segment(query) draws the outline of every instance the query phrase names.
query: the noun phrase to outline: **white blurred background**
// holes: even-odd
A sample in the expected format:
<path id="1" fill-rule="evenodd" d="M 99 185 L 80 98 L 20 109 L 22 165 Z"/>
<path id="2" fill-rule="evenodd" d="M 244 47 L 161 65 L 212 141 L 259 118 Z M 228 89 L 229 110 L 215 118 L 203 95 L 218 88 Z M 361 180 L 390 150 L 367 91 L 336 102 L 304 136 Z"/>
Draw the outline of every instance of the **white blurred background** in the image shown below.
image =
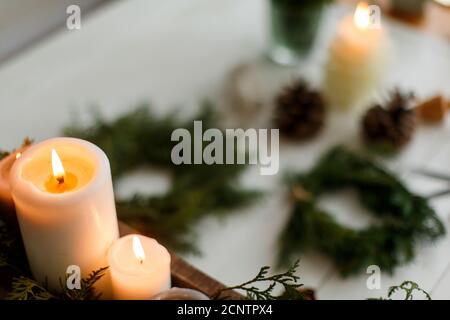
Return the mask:
<path id="1" fill-rule="evenodd" d="M 53 31 L 61 27 L 66 19 L 66 9 L 68 5 L 73 4 L 79 5 L 83 13 L 87 13 L 97 8 L 103 3 L 107 2 L 107 0 L 8 0 L 0 0 L 0 63 L 16 53 L 37 42 Z"/>

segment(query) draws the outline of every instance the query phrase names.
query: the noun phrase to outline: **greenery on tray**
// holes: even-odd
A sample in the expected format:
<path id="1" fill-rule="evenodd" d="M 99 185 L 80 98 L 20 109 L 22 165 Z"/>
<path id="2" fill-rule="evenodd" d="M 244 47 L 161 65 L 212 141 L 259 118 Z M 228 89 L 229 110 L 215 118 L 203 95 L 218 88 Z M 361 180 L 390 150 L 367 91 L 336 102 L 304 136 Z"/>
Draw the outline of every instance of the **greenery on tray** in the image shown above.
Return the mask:
<path id="1" fill-rule="evenodd" d="M 218 299 L 226 299 L 227 293 L 232 290 L 243 291 L 245 294 L 246 299 L 253 300 L 276 300 L 280 299 L 287 300 L 307 300 L 308 298 L 305 292 L 298 290 L 304 285 L 299 283 L 299 276 L 295 276 L 299 265 L 299 261 L 296 261 L 287 271 L 279 274 L 268 275 L 270 268 L 269 266 L 263 266 L 254 278 L 239 285 L 228 287 L 219 291 L 215 298 Z M 279 287 L 284 288 L 284 292 L 281 296 L 274 294 L 274 290 Z M 258 284 L 268 284 L 262 289 L 256 286 Z"/>
<path id="2" fill-rule="evenodd" d="M 63 285 L 61 292 L 57 292 L 50 290 L 44 285 L 37 282 L 33 279 L 29 270 L 24 249 L 22 243 L 19 230 L 16 223 L 12 222 L 5 222 L 0 214 L 0 293 L 9 299 L 18 300 L 48 300 L 52 299 L 75 300 L 87 300 L 98 299 L 100 293 L 95 291 L 93 287 L 96 282 L 104 275 L 106 268 L 102 268 L 91 273 L 89 277 L 81 281 L 81 290 L 71 290 L 65 289 Z M 254 300 L 287 299 L 297 299 L 304 300 L 309 298 L 306 293 L 298 290 L 303 285 L 299 283 L 299 277 L 295 275 L 298 268 L 298 262 L 296 262 L 285 272 L 278 274 L 268 275 L 270 268 L 269 266 L 262 267 L 258 274 L 252 279 L 240 285 L 227 288 L 220 291 L 214 298 L 217 299 L 226 299 L 227 293 L 231 290 L 245 291 L 246 295 L 244 298 Z M 284 292 L 282 296 L 277 296 L 272 292 L 279 287 L 283 288 Z M 255 284 L 268 284 L 265 288 L 259 289 Z"/>
<path id="3" fill-rule="evenodd" d="M 323 156 L 313 169 L 307 173 L 293 174 L 288 177 L 294 200 L 293 208 L 289 220 L 281 237 L 280 263 L 286 263 L 300 252 L 308 250 L 317 250 L 329 256 L 344 276 L 363 270 L 370 265 L 378 265 L 383 271 L 391 273 L 399 265 L 412 260 L 415 255 L 415 247 L 419 242 L 436 240 L 445 234 L 444 226 L 425 198 L 413 194 L 392 174 L 370 159 L 341 147 L 335 147 Z M 327 212 L 317 206 L 317 200 L 322 194 L 346 187 L 354 189 L 363 205 L 371 211 L 382 223 L 373 225 L 361 230 L 352 229 L 339 223 Z"/>
<path id="4" fill-rule="evenodd" d="M 98 299 L 100 293 L 95 291 L 93 287 L 96 282 L 104 275 L 106 268 L 102 268 L 90 274 L 88 278 L 81 281 L 81 290 L 70 290 L 62 288 L 61 292 L 57 292 L 50 290 L 44 285 L 37 282 L 33 279 L 29 270 L 24 249 L 21 241 L 20 232 L 17 227 L 16 223 L 12 222 L 5 223 L 0 214 L 0 294 L 14 300 L 48 300 L 52 299 L 75 300 L 87 300 Z M 298 262 L 297 262 L 284 273 L 272 275 L 268 275 L 270 267 L 264 266 L 254 278 L 239 285 L 224 289 L 217 293 L 214 299 L 226 299 L 227 293 L 231 290 L 237 290 L 246 292 L 246 299 L 258 300 L 281 299 L 299 299 L 304 300 L 308 298 L 305 292 L 297 290 L 303 285 L 299 283 L 299 277 L 295 275 L 298 268 Z M 282 286 L 284 293 L 282 296 L 275 296 L 273 292 L 275 288 Z M 266 288 L 260 289 L 255 286 L 257 283 L 262 284 L 269 284 Z"/>
<path id="5" fill-rule="evenodd" d="M 7 299 L 12 300 L 51 300 L 55 299 L 64 300 L 97 300 L 101 297 L 102 293 L 97 291 L 93 286 L 104 276 L 107 266 L 91 272 L 87 278 L 81 279 L 81 289 L 66 289 L 68 288 L 61 283 L 61 292 L 52 291 L 44 285 L 42 285 L 30 277 L 21 276 L 17 278 L 14 278 L 11 286 L 11 292 L 7 295 Z"/>
<path id="6" fill-rule="evenodd" d="M 197 116 L 186 121 L 179 121 L 174 113 L 164 117 L 158 117 L 151 112 L 149 106 L 144 104 L 113 121 L 107 121 L 98 115 L 94 125 L 87 127 L 72 126 L 64 131 L 66 135 L 81 138 L 92 142 L 100 147 L 107 154 L 110 161 L 113 177 L 115 181 L 132 170 L 143 167 L 156 167 L 171 174 L 171 188 L 167 193 L 160 195 L 137 194 L 129 199 L 115 199 L 119 218 L 136 228 L 157 238 L 160 242 L 174 250 L 196 252 L 191 230 L 194 223 L 204 216 L 216 214 L 226 214 L 233 210 L 249 204 L 259 196 L 260 192 L 241 188 L 236 182 L 246 165 L 220 165 L 216 164 L 176 165 L 171 162 L 171 151 L 176 142 L 171 142 L 171 133 L 178 128 L 187 128 L 193 136 L 193 120 L 202 120 L 204 129 L 215 127 L 220 127 L 211 106 L 205 105 Z"/>

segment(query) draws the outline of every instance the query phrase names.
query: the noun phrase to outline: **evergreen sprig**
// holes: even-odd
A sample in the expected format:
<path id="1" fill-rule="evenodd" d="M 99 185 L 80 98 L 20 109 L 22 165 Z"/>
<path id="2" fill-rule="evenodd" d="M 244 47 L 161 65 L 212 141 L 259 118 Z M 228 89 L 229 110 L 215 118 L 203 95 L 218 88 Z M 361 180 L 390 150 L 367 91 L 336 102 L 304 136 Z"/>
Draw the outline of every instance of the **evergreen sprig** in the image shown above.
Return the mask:
<path id="1" fill-rule="evenodd" d="M 381 297 L 378 299 L 370 299 L 373 300 L 392 300 L 394 294 L 398 292 L 403 292 L 404 296 L 403 300 L 414 300 L 414 294 L 415 292 L 420 293 L 424 296 L 425 300 L 432 300 L 430 294 L 423 289 L 416 283 L 412 281 L 405 281 L 399 285 L 395 286 L 391 286 L 388 290 L 387 297 L 385 298 Z"/>
<path id="2" fill-rule="evenodd" d="M 108 156 L 115 181 L 135 168 L 153 166 L 171 174 L 171 189 L 163 195 L 153 195 L 137 194 L 128 199 L 116 199 L 118 216 L 135 228 L 154 237 L 173 250 L 197 252 L 192 231 L 193 224 L 203 217 L 215 214 L 224 214 L 251 203 L 261 194 L 257 191 L 244 189 L 236 182 L 246 165 L 221 165 L 217 164 L 175 165 L 171 159 L 171 151 L 176 142 L 171 141 L 171 134 L 177 128 L 187 128 L 193 137 L 193 120 L 202 120 L 203 130 L 220 126 L 215 113 L 209 105 L 205 105 L 197 116 L 186 121 L 180 121 L 174 113 L 164 117 L 159 117 L 150 112 L 150 105 L 144 104 L 111 122 L 97 115 L 94 125 L 87 127 L 73 126 L 65 130 L 65 135 L 77 137 L 90 141 L 99 146 Z"/>
<path id="3" fill-rule="evenodd" d="M 104 267 L 91 272 L 86 278 L 81 279 L 81 289 L 69 289 L 61 283 L 61 292 L 58 292 L 48 289 L 46 285 L 42 285 L 30 277 L 22 276 L 13 279 L 11 289 L 6 298 L 10 300 L 56 300 L 54 299 L 63 300 L 95 300 L 99 299 L 102 293 L 97 291 L 94 286 L 105 274 L 108 267 Z"/>
<path id="4" fill-rule="evenodd" d="M 304 300 L 308 298 L 298 289 L 304 285 L 299 283 L 300 277 L 295 274 L 299 265 L 299 261 L 296 261 L 287 271 L 279 274 L 269 275 L 270 267 L 266 266 L 262 267 L 258 273 L 254 278 L 239 285 L 228 287 L 219 291 L 216 296 L 215 299 L 226 299 L 226 293 L 232 290 L 245 291 L 246 299 L 253 300 L 276 300 L 280 299 L 287 300 Z M 280 296 L 274 294 L 274 290 L 278 287 L 282 287 L 284 289 L 284 293 Z M 262 289 L 256 286 L 258 284 L 266 284 L 266 286 Z"/>
<path id="5" fill-rule="evenodd" d="M 423 294 L 427 300 L 431 300 L 431 296 L 416 283 L 411 281 L 406 281 L 401 284 L 402 285 L 396 286 L 391 286 L 389 289 L 388 294 L 388 298 L 390 298 L 398 291 L 403 291 L 405 295 L 404 300 L 413 300 L 414 297 L 413 294 L 415 291 L 419 292 Z"/>
<path id="6" fill-rule="evenodd" d="M 49 300 L 58 298 L 53 294 L 44 286 L 32 279 L 24 276 L 21 276 L 17 278 L 13 278 L 12 286 L 11 290 L 5 299 L 12 300 Z"/>
<path id="7" fill-rule="evenodd" d="M 413 194 L 392 174 L 370 159 L 341 147 L 336 147 L 327 153 L 310 172 L 289 176 L 289 183 L 295 194 L 294 206 L 289 220 L 281 237 L 280 263 L 286 263 L 297 253 L 313 248 L 329 256 L 344 276 L 360 271 L 371 265 L 377 265 L 386 272 L 392 273 L 396 266 L 412 260 L 415 255 L 415 246 L 420 241 L 433 241 L 445 235 L 444 226 L 425 198 Z M 339 223 L 327 212 L 317 206 L 317 199 L 321 194 L 345 187 L 349 187 L 355 189 L 363 205 L 382 220 L 382 225 L 373 225 L 361 230 L 352 229 Z"/>
<path id="8" fill-rule="evenodd" d="M 81 289 L 67 289 L 67 287 L 63 287 L 65 288 L 63 292 L 63 297 L 69 300 L 97 300 L 101 297 L 102 293 L 97 290 L 94 286 L 105 274 L 108 267 L 102 267 L 97 270 L 93 271 L 85 278 L 81 279 Z"/>

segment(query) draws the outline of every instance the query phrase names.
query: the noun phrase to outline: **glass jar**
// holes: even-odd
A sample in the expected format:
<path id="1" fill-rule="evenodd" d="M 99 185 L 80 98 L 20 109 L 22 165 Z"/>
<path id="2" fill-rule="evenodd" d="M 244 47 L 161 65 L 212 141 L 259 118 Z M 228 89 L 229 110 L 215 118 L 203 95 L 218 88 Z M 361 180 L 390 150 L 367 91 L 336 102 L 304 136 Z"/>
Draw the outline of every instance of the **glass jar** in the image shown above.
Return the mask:
<path id="1" fill-rule="evenodd" d="M 270 0 L 270 9 L 271 33 L 269 57 L 275 62 L 284 65 L 290 65 L 294 64 L 309 53 L 314 44 L 322 17 L 324 5 L 321 0 L 316 3 L 309 1 L 291 0 Z"/>

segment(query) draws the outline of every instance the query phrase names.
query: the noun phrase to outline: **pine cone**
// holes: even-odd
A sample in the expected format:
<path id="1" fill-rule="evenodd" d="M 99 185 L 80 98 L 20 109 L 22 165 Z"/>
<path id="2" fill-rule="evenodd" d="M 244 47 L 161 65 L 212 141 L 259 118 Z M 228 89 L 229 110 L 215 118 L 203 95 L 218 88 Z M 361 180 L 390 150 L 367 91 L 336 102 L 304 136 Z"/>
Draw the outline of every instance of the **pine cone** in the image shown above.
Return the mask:
<path id="1" fill-rule="evenodd" d="M 415 131 L 417 122 L 416 117 L 416 112 L 411 107 L 410 103 L 413 98 L 413 94 L 403 94 L 397 89 L 395 89 L 387 106 L 375 105 L 367 111 L 362 120 L 362 132 L 364 140 L 371 145 L 384 146 L 398 148 L 403 146 L 410 141 Z"/>
<path id="2" fill-rule="evenodd" d="M 324 125 L 325 113 L 326 110 L 324 102 L 319 92 L 309 89 L 305 81 L 300 80 L 293 85 L 284 89 L 282 93 L 276 98 L 275 122 L 281 133 L 288 137 L 300 140 L 310 138 L 316 135 Z"/>

